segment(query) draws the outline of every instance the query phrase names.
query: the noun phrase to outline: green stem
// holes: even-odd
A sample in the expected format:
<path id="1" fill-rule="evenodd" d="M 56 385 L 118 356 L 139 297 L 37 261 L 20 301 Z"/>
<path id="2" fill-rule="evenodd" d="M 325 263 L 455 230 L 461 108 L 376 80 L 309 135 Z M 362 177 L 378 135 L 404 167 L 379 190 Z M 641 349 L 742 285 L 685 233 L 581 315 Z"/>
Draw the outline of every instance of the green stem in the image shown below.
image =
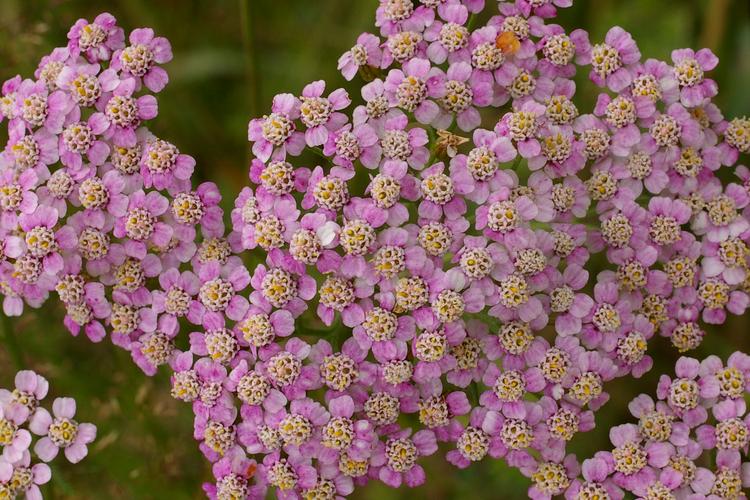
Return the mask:
<path id="1" fill-rule="evenodd" d="M 510 169 L 511 170 L 515 172 L 518 172 L 518 169 L 523 159 L 519 154 L 514 161 Z"/>
<path id="2" fill-rule="evenodd" d="M 700 36 L 700 46 L 711 48 L 714 52 L 718 52 L 722 40 L 725 36 L 728 17 L 731 7 L 729 0 L 712 0 L 704 11 L 703 24 Z"/>
<path id="3" fill-rule="evenodd" d="M 480 395 L 480 391 L 479 386 L 477 382 L 472 382 L 470 385 L 470 391 L 469 395 L 473 402 L 475 406 L 479 406 Z"/>
<path id="4" fill-rule="evenodd" d="M 24 365 L 24 358 L 22 349 L 15 334 L 13 322 L 10 317 L 9 317 L 2 313 L 2 324 L 3 334 L 5 338 L 8 351 L 17 369 L 23 369 Z"/>
<path id="5" fill-rule="evenodd" d="M 332 162 L 330 157 L 324 154 L 322 148 L 318 147 L 309 147 L 308 149 L 314 153 L 317 156 L 324 160 L 328 165 L 332 165 Z"/>
<path id="6" fill-rule="evenodd" d="M 72 485 L 65 479 L 63 474 L 61 470 L 55 465 L 49 464 L 53 474 L 54 481 L 50 481 L 50 484 L 52 484 L 62 492 L 64 496 L 70 496 L 74 495 L 75 491 Z M 54 491 L 55 487 L 50 490 Z"/>
<path id="7" fill-rule="evenodd" d="M 252 0 L 239 0 L 240 19 L 242 40 L 245 60 L 246 77 L 250 92 L 250 112 L 251 116 L 257 116 L 259 109 L 259 97 L 260 95 L 257 76 L 257 63 L 255 55 L 255 50 L 253 24 L 251 6 Z"/>

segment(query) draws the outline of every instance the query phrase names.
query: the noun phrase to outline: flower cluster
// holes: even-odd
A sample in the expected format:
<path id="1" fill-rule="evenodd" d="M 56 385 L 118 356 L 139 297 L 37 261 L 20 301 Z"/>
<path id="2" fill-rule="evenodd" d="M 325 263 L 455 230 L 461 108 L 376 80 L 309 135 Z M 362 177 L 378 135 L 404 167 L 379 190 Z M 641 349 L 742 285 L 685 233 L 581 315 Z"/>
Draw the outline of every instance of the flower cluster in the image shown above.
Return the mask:
<path id="1" fill-rule="evenodd" d="M 745 497 L 743 490 L 750 487 L 750 462 L 747 457 L 750 440 L 750 416 L 747 412 L 745 397 L 750 390 L 750 356 L 740 352 L 734 352 L 725 366 L 717 356 L 710 356 L 702 362 L 685 356 L 677 361 L 675 379 L 662 375 L 657 391 L 657 402 L 644 393 L 630 403 L 629 409 L 638 422 L 611 428 L 610 435 L 614 449 L 610 452 L 600 452 L 581 464 L 582 479 L 573 479 L 565 495 L 570 499 L 623 498 L 623 490 L 645 499 L 708 498 L 736 499 Z M 537 480 L 537 489 L 544 484 L 544 480 Z M 576 467 L 565 469 L 576 474 Z"/>
<path id="2" fill-rule="evenodd" d="M 42 495 L 39 486 L 50 481 L 52 473 L 47 463 L 53 460 L 61 450 L 69 462 L 78 464 L 88 453 L 87 445 L 94 441 L 97 427 L 89 423 L 80 423 L 75 420 L 76 402 L 71 398 L 58 398 L 53 401 L 51 413 L 40 404 L 47 395 L 49 387 L 47 379 L 31 371 L 26 370 L 16 373 L 14 390 L 0 389 L 0 447 L 2 451 L 0 458 L 0 498 L 9 499 L 25 497 L 30 500 L 42 499 Z M 37 437 L 32 447 L 33 435 Z M 32 462 L 32 449 L 35 457 Z"/>
<path id="3" fill-rule="evenodd" d="M 217 479 L 204 488 L 210 498 L 261 498 L 272 488 L 282 498 L 334 498 L 374 479 L 394 487 L 422 485 L 426 475 L 418 460 L 446 446 L 448 462 L 462 468 L 487 457 L 500 458 L 533 478 L 530 494 L 541 499 L 566 492 L 576 474 L 566 443 L 594 426 L 594 413 L 609 399 L 605 384 L 616 377 L 639 377 L 653 366 L 647 350 L 653 336 L 666 336 L 680 353 L 696 348 L 704 338 L 704 323 L 722 324 L 728 313 L 743 314 L 750 301 L 750 170 L 735 163 L 750 150 L 750 119 L 725 119 L 713 100 L 718 86 L 706 75 L 718 62 L 710 50 L 675 50 L 671 62 L 643 58 L 632 36 L 616 26 L 599 42 L 580 29 L 569 33 L 553 19 L 572 0 L 419 0 L 380 0 L 376 15 L 377 34 L 364 33 L 338 63 L 344 78 L 365 77 L 360 98 L 316 80 L 296 94 L 277 94 L 267 115 L 248 122 L 253 154 L 248 185 L 236 199 L 226 231 L 217 187 L 210 183 L 190 185 L 195 161 L 144 127 L 157 113 L 156 94 L 168 83 L 162 65 L 173 57 L 168 43 L 148 29 L 134 30 L 127 38 L 108 13 L 74 25 L 67 44 L 43 58 L 34 79 L 13 78 L 2 86 L 0 117 L 8 120 L 9 142 L 0 156 L 0 286 L 5 314 L 20 314 L 25 304 L 36 308 L 55 290 L 66 309 L 65 325 L 71 332 L 123 346 L 147 375 L 167 364 L 172 371 L 172 396 L 193 405 L 196 438 Z M 647 473 L 610 482 L 635 492 L 664 465 L 665 440 L 655 441 L 653 464 L 648 459 L 650 444 L 628 428 L 616 433 L 618 447 L 630 443 Z M 582 71 L 601 89 L 591 113 L 579 112 L 574 76 Z M 699 386 L 691 361 L 680 361 L 678 374 L 688 387 Z M 249 269 L 244 257 L 252 250 L 263 263 Z M 708 449 L 708 430 L 698 430 L 700 449 Z M 693 416 L 670 409 L 688 427 Z"/>

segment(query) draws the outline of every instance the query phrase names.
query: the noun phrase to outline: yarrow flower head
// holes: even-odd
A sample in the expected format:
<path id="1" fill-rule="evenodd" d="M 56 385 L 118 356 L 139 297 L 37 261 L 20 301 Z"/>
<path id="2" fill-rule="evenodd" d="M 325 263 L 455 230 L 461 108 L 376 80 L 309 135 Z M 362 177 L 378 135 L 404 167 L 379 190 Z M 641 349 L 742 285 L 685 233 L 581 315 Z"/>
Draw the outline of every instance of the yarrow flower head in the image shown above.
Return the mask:
<path id="1" fill-rule="evenodd" d="M 87 455 L 87 445 L 95 440 L 97 427 L 88 423 L 79 423 L 73 419 L 75 412 L 75 400 L 68 398 L 56 398 L 53 403 L 54 419 L 42 405 L 49 388 L 45 378 L 28 369 L 17 373 L 15 377 L 15 386 L 12 390 L 0 389 L 0 445 L 2 452 L 0 459 L 0 493 L 10 498 L 22 495 L 31 498 L 43 498 L 39 487 L 50 481 L 52 473 L 47 463 L 54 459 L 59 449 L 63 449 L 68 462 L 77 463 Z"/>
<path id="2" fill-rule="evenodd" d="M 191 404 L 195 417 L 194 436 L 216 477 L 204 490 L 210 498 L 261 498 L 273 489 L 280 498 L 341 498 L 369 480 L 414 487 L 428 480 L 420 460 L 444 446 L 450 463 L 462 468 L 488 457 L 503 459 L 531 479 L 531 498 L 621 498 L 626 491 L 642 498 L 737 498 L 747 483 L 744 460 L 750 436 L 744 398 L 750 383 L 747 356 L 737 352 L 724 364 L 717 358 L 677 360 L 675 377 L 661 376 L 654 399 L 642 394 L 629 405 L 634 421 L 610 429 L 611 447 L 580 463 L 566 443 L 594 427 L 594 413 L 611 398 L 609 382 L 621 376 L 640 377 L 653 367 L 652 339 L 666 336 L 680 353 L 697 348 L 707 335 L 704 323 L 720 324 L 749 307 L 750 171 L 734 163 L 750 149 L 750 121 L 741 117 L 726 119 L 711 101 L 719 90 L 709 74 L 718 62 L 709 50 L 676 49 L 671 62 L 643 59 L 633 36 L 616 26 L 597 44 L 583 30 L 567 31 L 551 21 L 571 0 L 520 0 L 496 3 L 477 0 L 380 0 L 374 32 L 362 34 L 338 62 L 345 80 L 367 79 L 355 97 L 320 80 L 274 97 L 269 113 L 248 123 L 252 153 L 247 184 L 237 196 L 226 228 L 219 189 L 213 183 L 190 184 L 197 162 L 181 146 L 151 133 L 147 125 L 159 112 L 155 95 L 168 84 L 169 42 L 146 27 L 126 35 L 109 13 L 73 25 L 66 46 L 44 57 L 33 79 L 10 78 L 2 87 L 0 118 L 8 121 L 8 142 L 0 157 L 0 291 L 7 316 L 42 305 L 54 290 L 66 308 L 64 326 L 97 342 L 109 337 L 147 374 L 171 370 L 171 395 Z M 47 390 L 45 379 L 23 371 L 13 392 L 0 392 L 0 496 L 35 495 L 50 474 L 29 452 L 33 433 L 41 437 L 33 447 L 36 458 L 49 461 L 61 450 L 72 463 L 85 457 L 96 428 L 76 421 L 74 400 L 57 398 L 51 413 L 38 407 Z M 577 97 L 575 76 L 582 70 L 602 91 L 589 111 Z"/>

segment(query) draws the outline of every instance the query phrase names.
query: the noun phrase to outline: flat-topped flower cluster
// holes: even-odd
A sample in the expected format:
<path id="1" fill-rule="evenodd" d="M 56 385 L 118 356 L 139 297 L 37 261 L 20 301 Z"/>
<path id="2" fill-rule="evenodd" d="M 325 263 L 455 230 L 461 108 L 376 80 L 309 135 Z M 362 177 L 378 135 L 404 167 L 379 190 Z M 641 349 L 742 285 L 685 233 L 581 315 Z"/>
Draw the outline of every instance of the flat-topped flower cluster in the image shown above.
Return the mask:
<path id="1" fill-rule="evenodd" d="M 32 371 L 24 370 L 15 375 L 15 386 L 12 390 L 0 389 L 0 499 L 23 498 L 37 500 L 43 498 L 39 487 L 51 481 L 52 472 L 47 463 L 55 459 L 61 450 L 69 462 L 78 464 L 88 453 L 87 445 L 94 441 L 97 428 L 92 424 L 75 421 L 76 401 L 67 397 L 54 399 L 51 412 L 42 406 L 42 400 L 48 395 L 49 383 L 45 378 Z"/>
<path id="2" fill-rule="evenodd" d="M 555 481 L 570 482 L 565 498 L 621 498 L 623 489 L 643 499 L 688 498 L 735 499 L 744 498 L 750 476 L 750 462 L 746 462 L 750 433 L 750 415 L 747 411 L 746 400 L 749 388 L 750 356 L 736 351 L 725 364 L 716 356 L 710 356 L 701 362 L 684 356 L 676 362 L 675 379 L 663 374 L 658 385 L 656 401 L 646 394 L 642 394 L 629 403 L 629 410 L 639 422 L 615 426 L 610 431 L 610 438 L 614 447 L 611 451 L 596 453 L 594 457 L 583 461 L 580 471 L 574 458 L 568 457 L 562 466 L 556 465 L 546 470 L 552 473 L 536 480 L 538 490 Z"/>
<path id="3" fill-rule="evenodd" d="M 613 430 L 615 450 L 583 462 L 583 480 L 577 458 L 567 453 L 568 440 L 594 427 L 594 414 L 609 398 L 604 384 L 620 376 L 639 377 L 653 366 L 647 350 L 653 336 L 666 336 L 680 353 L 702 344 L 705 323 L 722 324 L 728 313 L 743 314 L 749 303 L 750 170 L 735 163 L 750 150 L 750 119 L 725 117 L 712 100 L 719 90 L 708 74 L 719 62 L 710 50 L 674 50 L 671 62 L 643 59 L 634 39 L 623 28 L 613 27 L 600 42 L 579 29 L 568 32 L 553 19 L 572 0 L 380 0 L 376 15 L 377 34 L 364 33 L 338 63 L 345 79 L 364 78 L 360 100 L 316 80 L 295 94 L 277 94 L 268 115 L 249 121 L 250 183 L 236 199 L 226 231 L 219 190 L 213 183 L 190 184 L 195 161 L 144 125 L 158 114 L 155 96 L 169 80 L 161 66 L 173 58 L 169 43 L 149 29 L 135 29 L 127 38 L 108 13 L 74 25 L 67 44 L 42 59 L 34 79 L 13 78 L 2 86 L 0 116 L 8 122 L 9 142 L 0 157 L 0 281 L 6 314 L 21 314 L 24 303 L 36 308 L 55 290 L 66 308 L 66 328 L 98 342 L 107 337 L 127 350 L 147 375 L 168 364 L 172 371 L 172 396 L 192 404 L 200 450 L 213 464 L 216 483 L 205 486 L 209 498 L 262 498 L 271 487 L 283 498 L 336 498 L 373 479 L 395 487 L 420 485 L 427 479 L 418 459 L 445 447 L 448 461 L 462 468 L 487 457 L 500 458 L 532 478 L 532 497 L 621 498 L 625 489 L 645 498 L 708 498 L 741 494 L 748 430 L 743 399 L 750 373 L 745 355 L 735 353 L 725 371 L 717 360 L 677 362 L 677 381 L 663 380 L 656 405 L 642 397 L 630 406 L 643 424 Z M 592 113 L 578 111 L 575 77 L 581 67 L 601 90 Z M 715 471 L 684 465 L 712 448 L 720 448 Z M 262 264 L 248 268 L 246 251 L 261 257 Z M 711 405 L 718 424 L 704 424 Z"/>

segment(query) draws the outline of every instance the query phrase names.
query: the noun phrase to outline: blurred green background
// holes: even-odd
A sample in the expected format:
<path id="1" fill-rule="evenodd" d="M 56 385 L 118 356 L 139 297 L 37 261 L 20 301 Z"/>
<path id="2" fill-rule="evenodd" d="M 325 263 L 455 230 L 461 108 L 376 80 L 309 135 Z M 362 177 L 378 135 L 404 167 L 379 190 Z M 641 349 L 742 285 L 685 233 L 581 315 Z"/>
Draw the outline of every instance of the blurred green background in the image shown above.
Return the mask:
<path id="1" fill-rule="evenodd" d="M 198 160 L 197 181 L 211 179 L 220 185 L 228 208 L 245 180 L 249 156 L 246 129 L 248 118 L 267 112 L 274 94 L 285 91 L 298 93 L 306 82 L 323 77 L 337 86 L 343 83 L 335 69 L 338 56 L 352 45 L 359 32 L 372 29 L 377 0 L 218 0 L 214 1 L 154 0 L 0 0 L 0 82 L 18 73 L 30 77 L 40 57 L 66 41 L 66 32 L 79 16 L 91 19 L 102 10 L 111 11 L 126 30 L 148 25 L 171 40 L 176 59 L 167 66 L 172 83 L 159 96 L 160 115 L 150 127 Z M 210 470 L 192 439 L 191 409 L 169 398 L 168 378 L 165 372 L 150 380 L 143 376 L 127 355 L 107 342 L 94 346 L 86 338 L 73 338 L 63 329 L 61 309 L 51 305 L 11 320 L 3 317 L 3 346 L 0 350 L 0 386 L 8 387 L 18 366 L 34 369 L 51 379 L 53 396 L 72 395 L 78 398 L 79 417 L 99 425 L 99 436 L 88 459 L 74 468 L 60 461 L 54 466 L 54 482 L 44 490 L 46 498 L 181 499 L 203 497 L 199 484 L 210 479 Z M 746 0 L 577 0 L 574 7 L 563 12 L 558 22 L 570 30 L 578 26 L 592 32 L 592 40 L 600 40 L 609 27 L 617 23 L 633 33 L 645 57 L 668 58 L 672 48 L 710 46 L 723 60 L 713 76 L 721 86 L 718 102 L 728 116 L 750 114 L 750 3 Z M 457 471 L 435 456 L 427 462 L 428 484 L 416 490 L 390 490 L 373 484 L 355 496 L 367 499 L 428 498 L 526 498 L 527 480 L 499 463 L 485 462 L 466 471 Z M 659 372 L 670 372 L 677 355 L 664 339 L 655 339 L 651 352 L 658 364 L 642 381 L 620 380 L 607 388 L 617 396 L 598 415 L 598 429 L 575 440 L 572 447 L 583 455 L 608 446 L 607 427 L 628 420 L 626 403 L 639 392 L 653 392 Z M 692 354 L 701 358 L 711 352 L 725 355 L 737 349 L 750 350 L 747 318 L 732 318 Z"/>

